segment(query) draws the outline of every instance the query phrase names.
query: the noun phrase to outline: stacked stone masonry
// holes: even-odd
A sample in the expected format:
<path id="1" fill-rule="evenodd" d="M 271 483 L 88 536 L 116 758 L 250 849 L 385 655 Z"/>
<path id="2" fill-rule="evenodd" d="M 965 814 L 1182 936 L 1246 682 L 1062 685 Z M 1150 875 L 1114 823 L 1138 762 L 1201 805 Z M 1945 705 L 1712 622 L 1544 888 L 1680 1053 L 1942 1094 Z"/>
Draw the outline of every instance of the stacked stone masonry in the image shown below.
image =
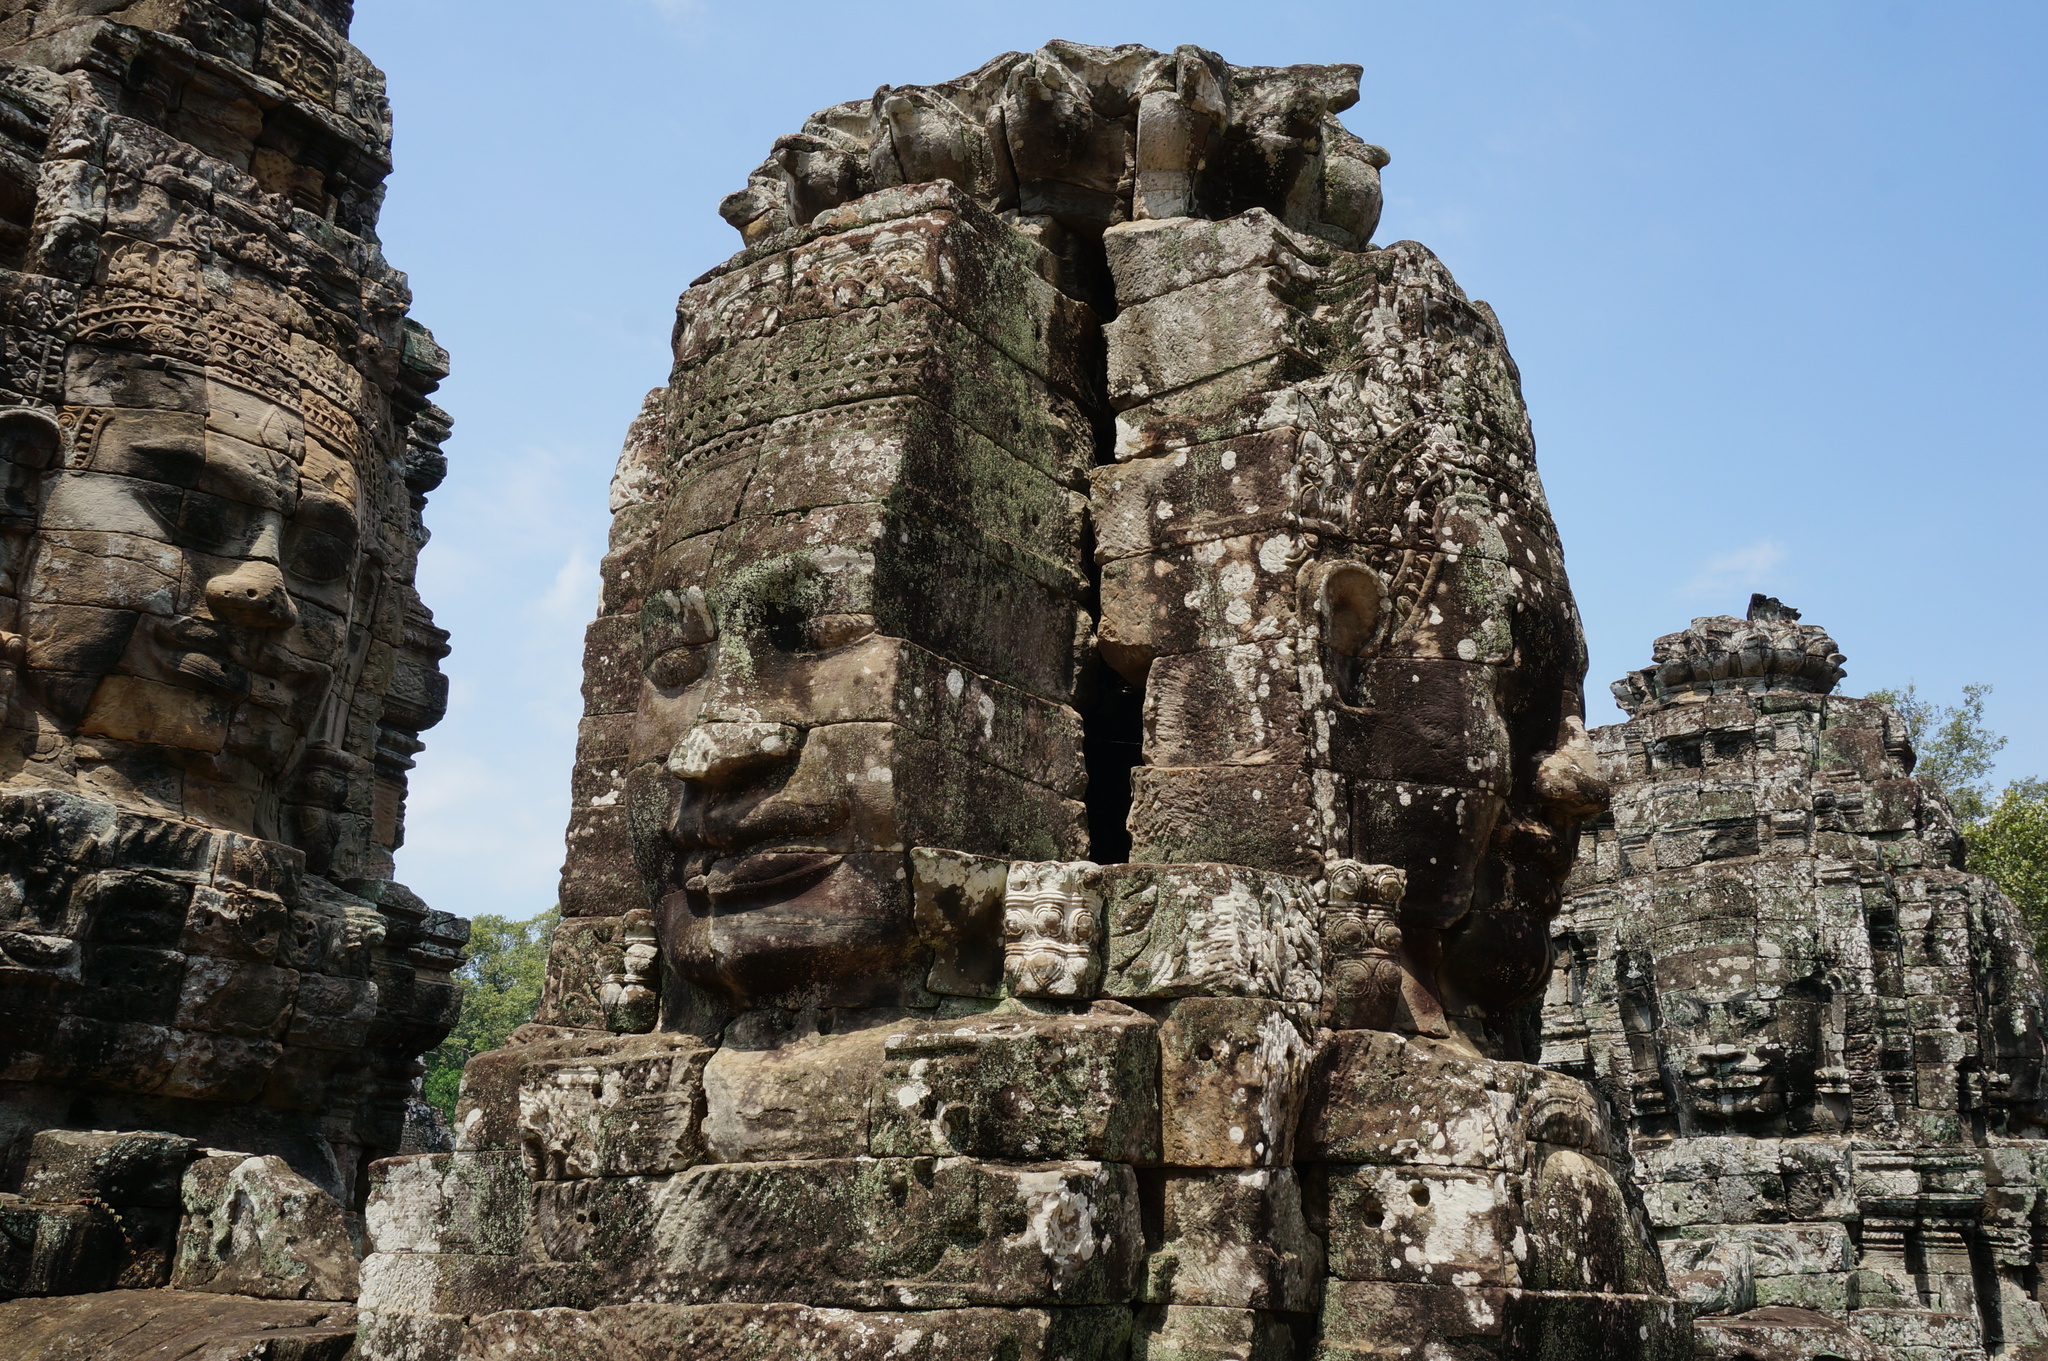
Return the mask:
<path id="1" fill-rule="evenodd" d="M 2042 987 L 2027 926 L 1989 882 L 1959 870 L 1961 839 L 1941 797 L 1910 775 L 1915 757 L 1900 716 L 1883 703 L 1831 694 L 1843 671 L 1834 640 L 1774 600 L 1757 596 L 1746 620 L 1714 616 L 1657 642 L 1654 664 L 1613 687 L 1630 720 L 1594 734 L 1614 796 L 1612 812 L 1588 825 L 1558 933 L 1558 965 L 1545 1008 L 1545 1063 L 1599 1086 L 1631 1136 L 1638 1180 L 1675 1292 L 1697 1308 L 1704 1357 L 1833 1355 L 1947 1361 L 2048 1356 L 2041 1278 L 2048 1191 Z"/>
<path id="2" fill-rule="evenodd" d="M 33 1138 L 18 1193 L 0 1196 L 0 1303 L 0 1356 L 23 1360 L 199 1357 L 215 1361 L 343 1361 L 355 1341 L 359 1263 L 339 1202 L 276 1158 L 201 1148 L 193 1139 L 157 1133 L 109 1133 L 48 1130 Z"/>
<path id="3" fill-rule="evenodd" d="M 722 206 L 747 248 L 682 296 L 670 384 L 650 395 L 618 465 L 601 615 L 591 627 L 561 926 L 537 1023 L 467 1069 L 452 1153 L 379 1163 L 368 1213 L 361 1354 L 372 1361 L 587 1357 L 1031 1359 L 1681 1358 L 1692 1346 L 1611 1123 L 1590 1085 L 1535 1066 L 1533 1015 L 1578 823 L 1605 805 L 1580 706 L 1584 648 L 1500 328 L 1419 245 L 1371 248 L 1384 157 L 1334 120 L 1356 97 L 1357 67 L 1233 68 L 1209 53 L 1053 44 L 942 86 L 893 88 L 817 115 Z"/>
<path id="4" fill-rule="evenodd" d="M 453 1022 L 466 924 L 429 908 L 392 879 L 409 767 L 445 704 L 445 639 L 413 587 L 426 496 L 441 479 L 447 418 L 429 403 L 447 356 L 406 313 L 411 295 L 374 234 L 392 131 L 381 76 L 349 43 L 346 0 L 0 0 L 0 706 L 0 1298 L 114 1294 L 6 1306 L 0 1353 L 31 1356 L 69 1329 L 92 1347 L 209 1346 L 276 1329 L 311 1331 L 247 1344 L 248 1356 L 338 1357 L 350 1338 L 356 1264 L 346 1227 L 367 1193 L 369 1163 L 400 1149 L 419 1060 Z M 315 1281 L 292 1294 L 219 1253 L 257 1243 L 243 1228 L 317 1203 L 332 1218 Z M 124 1139 L 161 1152 L 166 1171 L 135 1196 L 48 1179 L 54 1139 Z M 218 1172 L 225 1205 L 194 1189 Z"/>

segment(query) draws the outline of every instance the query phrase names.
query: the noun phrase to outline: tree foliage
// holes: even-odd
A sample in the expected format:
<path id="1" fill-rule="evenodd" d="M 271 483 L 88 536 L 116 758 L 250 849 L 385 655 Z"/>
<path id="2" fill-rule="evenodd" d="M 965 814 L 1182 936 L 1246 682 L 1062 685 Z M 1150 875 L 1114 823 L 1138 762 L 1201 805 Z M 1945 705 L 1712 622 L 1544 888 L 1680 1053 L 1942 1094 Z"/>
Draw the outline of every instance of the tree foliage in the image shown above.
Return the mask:
<path id="1" fill-rule="evenodd" d="M 549 945 L 560 917 L 559 908 L 552 908 L 529 921 L 518 921 L 487 914 L 473 920 L 467 960 L 457 974 L 463 990 L 459 1019 L 445 1041 L 428 1056 L 424 1088 L 426 1099 L 452 1121 L 463 1067 L 476 1055 L 502 1046 L 511 1032 L 531 1019 L 540 998 Z"/>
<path id="2" fill-rule="evenodd" d="M 1998 802 L 1980 819 L 1964 826 L 1969 847 L 1968 868 L 1992 879 L 2020 908 L 2035 930 L 2039 950 L 2048 954 L 2048 781 L 2028 778 L 2009 785 Z"/>
<path id="3" fill-rule="evenodd" d="M 1889 703 L 1902 715 L 1919 759 L 1914 773 L 1942 788 L 1958 818 L 1967 824 L 1983 819 L 1991 809 L 1992 793 L 1990 777 L 1997 753 L 2005 747 L 2008 739 L 1991 731 L 1984 723 L 1984 699 L 1994 688 L 1988 684 L 1964 685 L 1962 703 L 1945 707 L 1919 697 L 1916 685 L 1909 684 L 1904 690 L 1879 690 L 1869 697 Z"/>
<path id="4" fill-rule="evenodd" d="M 2048 781 L 2030 777 L 2010 783 L 1994 801 L 1990 776 L 1995 756 L 2008 741 L 1984 725 L 1984 698 L 1993 688 L 1987 684 L 1965 685 L 1961 703 L 1945 707 L 1921 698 L 1910 683 L 1903 691 L 1876 691 L 1870 697 L 1890 703 L 1903 717 L 1920 758 L 1914 773 L 1940 787 L 1960 820 L 1968 847 L 1967 868 L 1988 878 L 2019 907 L 2034 930 L 2038 951 L 2048 964 Z"/>

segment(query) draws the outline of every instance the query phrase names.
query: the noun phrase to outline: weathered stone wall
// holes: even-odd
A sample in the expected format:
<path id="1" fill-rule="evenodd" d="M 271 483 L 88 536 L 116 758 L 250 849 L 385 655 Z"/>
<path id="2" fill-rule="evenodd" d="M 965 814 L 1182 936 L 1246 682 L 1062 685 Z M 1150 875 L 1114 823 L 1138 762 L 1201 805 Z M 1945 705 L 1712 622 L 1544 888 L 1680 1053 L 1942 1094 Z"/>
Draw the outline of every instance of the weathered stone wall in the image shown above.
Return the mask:
<path id="1" fill-rule="evenodd" d="M 1705 1354 L 1730 1357 L 1769 1341 L 1772 1355 L 1802 1356 L 1823 1345 L 1914 1361 L 2048 1354 L 2040 1287 L 2048 1143 L 2043 1141 L 2044 1000 L 2029 933 L 2014 907 L 1985 880 L 1958 870 L 1961 842 L 1941 797 L 1911 776 L 1914 755 L 1900 717 L 1883 703 L 1830 694 L 1843 672 L 1832 638 L 1761 596 L 1746 621 L 1716 616 L 1657 642 L 1656 663 L 1614 686 L 1631 719 L 1594 734 L 1615 793 L 1612 815 L 1589 825 L 1557 933 L 1560 956 L 1545 1014 L 1545 1063 L 1595 1082 L 1628 1124 L 1645 1200 L 1676 1289 L 1699 1308 Z"/>
<path id="2" fill-rule="evenodd" d="M 1209 53 L 1051 44 L 939 87 L 896 88 L 816 115 L 722 208 L 749 246 L 683 295 L 670 385 L 650 396 L 619 464 L 601 618 L 592 627 L 560 929 L 539 1022 L 467 1069 L 453 1153 L 381 1162 L 368 1212 L 362 1351 L 372 1361 L 471 1357 L 1092 1358 L 1681 1357 L 1690 1346 L 1604 1109 L 1588 1085 L 1521 1061 L 1576 823 L 1604 801 L 1579 719 L 1583 648 L 1500 328 L 1419 245 L 1371 249 L 1384 157 L 1334 121 L 1356 95 L 1356 67 L 1231 68 Z"/>
<path id="3" fill-rule="evenodd" d="M 19 1194 L 0 1193 L 0 1359 L 42 1361 L 55 1357 L 199 1356 L 232 1361 L 288 1356 L 304 1361 L 339 1361 L 353 1344 L 359 1267 L 343 1212 L 336 1200 L 274 1158 L 201 1149 L 192 1139 L 153 1133 L 81 1133 L 49 1129 L 33 1138 Z"/>
<path id="4" fill-rule="evenodd" d="M 347 41 L 348 4 L 283 0 L 156 0 L 128 5 L 0 2 L 0 684 L 0 1187 L 20 1178 L 33 1136 L 45 1129 L 156 1129 L 285 1160 L 347 1203 L 360 1203 L 365 1163 L 398 1147 L 416 1058 L 447 1031 L 465 926 L 390 881 L 411 758 L 445 705 L 445 639 L 412 586 L 425 496 L 441 479 L 447 418 L 428 403 L 447 357 L 406 314 L 410 294 L 374 236 L 391 138 L 382 78 Z"/>

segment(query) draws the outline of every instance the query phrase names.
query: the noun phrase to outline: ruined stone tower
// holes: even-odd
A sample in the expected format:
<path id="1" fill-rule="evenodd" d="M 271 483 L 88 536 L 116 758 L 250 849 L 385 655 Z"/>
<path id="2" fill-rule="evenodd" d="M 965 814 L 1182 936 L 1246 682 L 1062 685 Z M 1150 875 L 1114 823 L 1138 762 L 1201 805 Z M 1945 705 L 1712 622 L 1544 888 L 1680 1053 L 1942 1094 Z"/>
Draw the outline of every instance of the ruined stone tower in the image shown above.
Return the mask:
<path id="1" fill-rule="evenodd" d="M 1564 912 L 1557 919 L 1558 965 L 1544 1013 L 1544 1063 L 1600 1086 L 1632 1135 L 1638 1178 L 1675 1290 L 1698 1309 L 1703 1356 L 1831 1355 L 1929 1361 L 2048 1355 L 2040 1270 L 2048 1182 L 2043 995 L 2030 934 L 2014 907 L 1985 880 L 1957 870 L 1961 839 L 1941 798 L 1911 776 L 1914 754 L 1899 715 L 1881 702 L 1834 695 L 1844 660 L 1829 636 L 1774 600 L 1757 596 L 1746 620 L 1713 616 L 1657 641 L 1653 664 L 1613 686 L 1629 721 L 1595 732 L 1614 810 L 1587 828 Z"/>
<path id="2" fill-rule="evenodd" d="M 670 383 L 650 396 L 620 462 L 601 616 L 591 628 L 560 931 L 538 1022 L 467 1070 L 454 1153 L 379 1164 L 364 1279 L 364 1357 L 1061 1358 L 1682 1357 L 1691 1345 L 1602 1106 L 1586 1083 L 1534 1066 L 1533 1011 L 1578 824 L 1606 801 L 1580 718 L 1584 649 L 1501 328 L 1420 245 L 1372 246 L 1385 154 L 1342 129 L 1358 67 L 1233 68 L 1210 53 L 1052 44 L 937 87 L 899 87 L 816 114 L 720 209 L 747 245 L 682 296 Z"/>

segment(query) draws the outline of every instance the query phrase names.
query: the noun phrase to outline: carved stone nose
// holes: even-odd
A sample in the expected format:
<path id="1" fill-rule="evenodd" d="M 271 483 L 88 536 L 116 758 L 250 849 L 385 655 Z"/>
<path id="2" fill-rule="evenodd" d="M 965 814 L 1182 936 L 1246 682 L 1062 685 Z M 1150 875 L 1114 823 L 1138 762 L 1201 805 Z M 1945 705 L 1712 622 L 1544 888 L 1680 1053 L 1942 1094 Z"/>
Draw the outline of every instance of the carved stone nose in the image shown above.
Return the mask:
<path id="1" fill-rule="evenodd" d="M 803 731 L 790 725 L 761 722 L 706 722 L 694 727 L 672 752 L 666 765 L 670 773 L 683 780 L 714 782 L 749 767 L 793 760 L 802 746 Z"/>
<path id="2" fill-rule="evenodd" d="M 1697 1052 L 1701 1061 L 1707 1068 L 1720 1070 L 1731 1068 L 1748 1055 L 1748 1050 L 1739 1046 L 1724 1044 L 1701 1047 Z"/>
<path id="3" fill-rule="evenodd" d="M 268 562 L 249 560 L 230 573 L 210 579 L 205 592 L 208 605 L 217 616 L 247 627 L 263 629 L 284 629 L 297 622 L 298 614 L 280 571 Z"/>

